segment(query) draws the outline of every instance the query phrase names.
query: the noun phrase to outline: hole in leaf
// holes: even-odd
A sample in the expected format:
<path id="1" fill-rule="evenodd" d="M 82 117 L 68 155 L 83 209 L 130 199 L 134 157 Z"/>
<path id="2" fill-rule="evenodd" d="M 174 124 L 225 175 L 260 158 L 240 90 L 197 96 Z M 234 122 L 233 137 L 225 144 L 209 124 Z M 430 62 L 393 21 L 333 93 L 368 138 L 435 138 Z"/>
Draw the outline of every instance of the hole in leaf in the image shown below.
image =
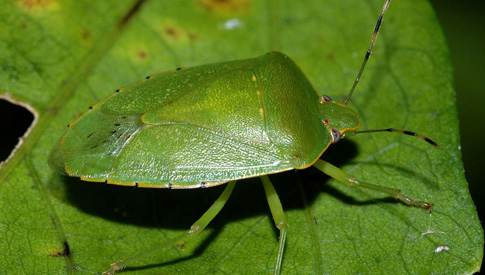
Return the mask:
<path id="1" fill-rule="evenodd" d="M 12 151 L 19 142 L 19 138 L 23 136 L 32 123 L 34 119 L 34 115 L 28 110 L 20 105 L 14 104 L 4 99 L 0 99 L 0 130 L 2 133 L 0 136 L 0 162 L 4 161 L 8 158 Z"/>

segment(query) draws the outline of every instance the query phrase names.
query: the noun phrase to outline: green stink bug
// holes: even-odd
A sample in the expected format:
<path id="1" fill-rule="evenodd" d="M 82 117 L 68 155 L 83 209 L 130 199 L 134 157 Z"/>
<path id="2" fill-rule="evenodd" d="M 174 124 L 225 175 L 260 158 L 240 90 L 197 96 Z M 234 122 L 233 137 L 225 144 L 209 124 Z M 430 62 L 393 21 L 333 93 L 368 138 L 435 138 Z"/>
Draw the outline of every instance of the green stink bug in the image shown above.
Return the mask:
<path id="1" fill-rule="evenodd" d="M 359 122 L 357 113 L 347 105 L 352 91 L 343 103 L 335 103 L 327 96 L 319 97 L 312 85 L 294 62 L 285 55 L 272 52 L 263 56 L 251 59 L 219 63 L 172 71 L 153 76 L 121 89 L 92 107 L 79 118 L 70 124 L 67 131 L 53 150 L 50 157 L 50 163 L 55 169 L 84 180 L 142 187 L 181 188 L 197 188 L 214 186 L 229 182 L 227 188 L 214 205 L 192 227 L 189 234 L 199 234 L 214 217 L 228 198 L 235 184 L 235 180 L 260 176 L 263 184 L 276 225 L 280 231 L 280 244 L 274 273 L 280 273 L 286 235 L 287 224 L 280 202 L 267 175 L 294 169 L 303 169 L 312 165 L 327 174 L 347 184 L 384 192 L 405 202 L 429 209 L 432 205 L 402 196 L 399 190 L 376 186 L 358 181 L 341 170 L 319 159 L 331 143 L 336 142 L 347 132 L 356 134 Z M 351 91 L 355 88 L 376 38 L 383 15 L 389 4 L 389 0 L 385 4 L 376 26 L 370 47 L 358 76 Z M 111 271 L 119 270 L 138 258 L 136 256 L 116 263 Z M 407 134 L 415 134 L 407 131 L 395 130 Z M 145 100 L 150 94 L 150 102 Z"/>

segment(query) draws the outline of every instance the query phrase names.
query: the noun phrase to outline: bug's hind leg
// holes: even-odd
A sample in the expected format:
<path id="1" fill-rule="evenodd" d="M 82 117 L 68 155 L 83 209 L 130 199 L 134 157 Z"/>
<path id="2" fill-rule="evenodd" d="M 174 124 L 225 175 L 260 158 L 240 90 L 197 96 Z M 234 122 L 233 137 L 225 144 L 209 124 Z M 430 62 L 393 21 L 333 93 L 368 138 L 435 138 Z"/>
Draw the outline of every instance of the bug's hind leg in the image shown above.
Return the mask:
<path id="1" fill-rule="evenodd" d="M 111 268 L 102 274 L 113 274 L 119 271 L 136 262 L 141 259 L 145 258 L 150 255 L 157 252 L 162 249 L 186 237 L 200 234 L 205 228 L 215 217 L 220 211 L 228 200 L 234 188 L 236 181 L 230 181 L 227 185 L 223 192 L 210 208 L 192 225 L 189 231 L 172 239 L 167 240 L 166 242 L 142 253 L 123 259 L 111 264 Z"/>
<path id="2" fill-rule="evenodd" d="M 281 267 L 285 245 L 287 230 L 287 221 L 285 216 L 283 210 L 281 203 L 277 194 L 272 184 L 267 176 L 261 176 L 261 178 L 270 209 L 276 226 L 280 230 L 279 243 L 279 247 L 277 257 L 276 266 L 275 264 L 274 274 L 280 274 L 281 270 Z"/>
<path id="3" fill-rule="evenodd" d="M 423 201 L 419 201 L 406 196 L 402 195 L 401 190 L 377 185 L 364 182 L 358 180 L 353 176 L 348 174 L 342 170 L 327 162 L 319 159 L 312 165 L 324 173 L 335 179 L 340 182 L 345 184 L 349 186 L 354 186 L 381 192 L 393 197 L 409 205 L 412 205 L 424 208 L 431 212 L 432 204 Z"/>

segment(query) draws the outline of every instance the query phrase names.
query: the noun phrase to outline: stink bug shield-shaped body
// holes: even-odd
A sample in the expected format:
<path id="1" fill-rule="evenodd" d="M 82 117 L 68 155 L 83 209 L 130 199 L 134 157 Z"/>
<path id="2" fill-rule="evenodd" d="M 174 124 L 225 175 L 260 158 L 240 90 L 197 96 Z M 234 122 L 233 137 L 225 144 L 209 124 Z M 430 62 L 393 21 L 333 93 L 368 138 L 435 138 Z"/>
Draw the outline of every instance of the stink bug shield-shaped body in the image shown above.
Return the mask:
<path id="1" fill-rule="evenodd" d="M 294 169 L 303 169 L 312 165 L 318 169 L 345 184 L 382 192 L 406 203 L 430 209 L 432 205 L 403 196 L 400 190 L 362 182 L 329 163 L 319 159 L 330 144 L 337 141 L 349 130 L 352 134 L 362 133 L 353 130 L 359 127 L 358 114 L 347 104 L 371 52 L 383 15 L 389 4 L 389 0 L 385 4 L 377 23 L 371 43 L 356 81 L 344 103 L 333 102 L 328 96 L 320 97 L 296 64 L 284 54 L 271 52 L 257 58 L 219 63 L 172 71 L 152 76 L 121 89 L 91 107 L 81 116 L 69 125 L 66 132 L 52 150 L 49 159 L 50 165 L 60 172 L 89 181 L 142 187 L 165 188 L 190 188 L 207 187 L 228 183 L 226 189 L 213 205 L 181 238 L 200 233 L 217 214 L 228 199 L 235 185 L 236 180 L 253 177 L 261 177 L 266 195 L 276 226 L 280 230 L 279 247 L 274 272 L 280 274 L 286 237 L 287 222 L 280 201 L 267 175 Z M 114 263 L 108 273 L 113 273 L 158 250 L 157 248 Z M 417 134 L 403 130 L 385 129 L 372 131 L 392 131 L 413 135 Z M 422 136 L 416 135 L 431 143 L 435 143 Z"/>
<path id="2" fill-rule="evenodd" d="M 234 180 L 308 167 L 316 161 L 332 141 L 331 133 L 324 120 L 331 121 L 331 126 L 341 132 L 358 127 L 359 121 L 356 112 L 343 104 L 329 102 L 321 105 L 321 99 L 299 68 L 289 57 L 277 52 L 271 52 L 257 58 L 206 65 L 154 76 L 120 90 L 92 107 L 78 119 L 71 124 L 51 155 L 51 165 L 68 174 L 86 180 L 144 187 L 191 188 L 216 185 Z M 339 119 L 328 119 L 332 115 Z"/>

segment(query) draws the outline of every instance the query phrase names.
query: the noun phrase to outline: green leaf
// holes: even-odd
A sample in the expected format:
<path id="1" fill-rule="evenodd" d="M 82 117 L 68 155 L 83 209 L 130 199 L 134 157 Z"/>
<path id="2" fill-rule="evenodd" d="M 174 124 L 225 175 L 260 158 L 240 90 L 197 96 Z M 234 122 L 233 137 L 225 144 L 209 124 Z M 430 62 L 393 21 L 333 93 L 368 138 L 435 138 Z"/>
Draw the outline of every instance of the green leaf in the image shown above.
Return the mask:
<path id="1" fill-rule="evenodd" d="M 271 50 L 281 51 L 291 56 L 307 75 L 319 92 L 340 101 L 345 97 L 359 68 L 383 1 L 337 1 L 235 1 L 35 1 L 0 1 L 0 95 L 31 105 L 39 118 L 15 154 L 0 170 L 0 273 L 50 274 L 99 272 L 107 269 L 112 262 L 146 250 L 181 234 L 210 207 L 224 187 L 195 190 L 139 189 L 85 182 L 55 174 L 47 165 L 47 155 L 68 124 L 90 106 L 117 89 L 150 75 L 178 67 L 227 60 L 255 57 Z M 348 138 L 328 150 L 322 157 L 364 181 L 402 189 L 406 195 L 433 203 L 433 213 L 407 206 L 381 195 L 344 186 L 329 179 L 314 169 L 278 174 L 270 177 L 282 201 L 289 224 L 288 235 L 282 270 L 284 274 L 343 274 L 356 273 L 467 274 L 479 271 L 483 255 L 483 232 L 464 177 L 459 144 L 459 133 L 448 51 L 440 28 L 428 2 L 422 1 L 393 1 L 386 16 L 374 52 L 350 103 L 361 116 L 361 129 L 394 127 L 418 132 L 435 140 L 441 147 L 435 148 L 415 138 L 396 134 L 371 134 Z M 276 231 L 259 179 L 239 181 L 225 208 L 199 237 L 173 242 L 124 273 L 271 273 L 278 247 Z"/>

